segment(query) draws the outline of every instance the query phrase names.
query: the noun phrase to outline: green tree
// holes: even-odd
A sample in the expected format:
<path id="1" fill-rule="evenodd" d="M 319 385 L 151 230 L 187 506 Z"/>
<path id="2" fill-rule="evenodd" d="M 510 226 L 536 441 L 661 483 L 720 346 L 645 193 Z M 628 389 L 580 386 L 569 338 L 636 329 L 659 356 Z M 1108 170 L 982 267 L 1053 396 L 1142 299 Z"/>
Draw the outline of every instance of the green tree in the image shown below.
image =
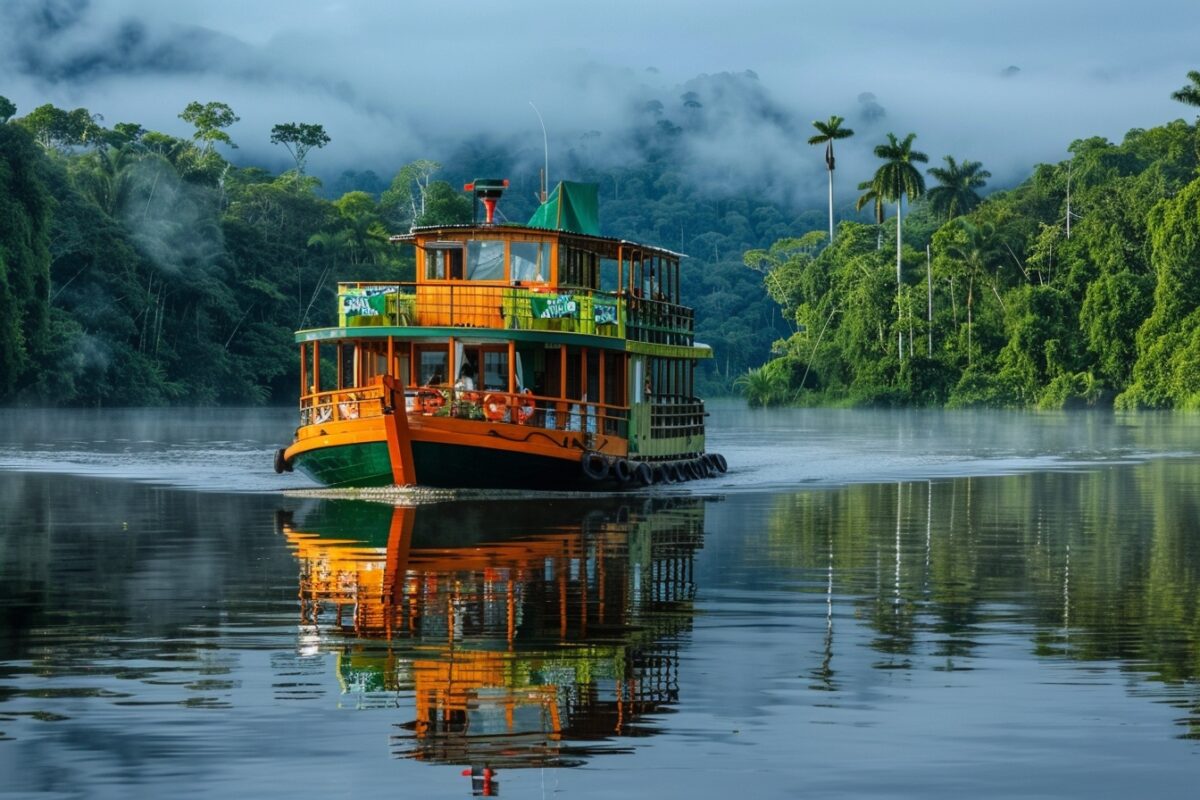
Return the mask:
<path id="1" fill-rule="evenodd" d="M 925 185 L 923 177 L 914 164 L 928 162 L 928 155 L 912 149 L 912 144 L 916 137 L 915 133 L 910 133 L 902 140 L 898 140 L 894 134 L 888 132 L 888 141 L 875 147 L 874 154 L 885 161 L 876 172 L 872 182 L 872 188 L 883 200 L 896 202 L 897 213 L 896 260 L 897 300 L 898 305 L 902 281 L 902 228 L 901 211 L 903 198 L 907 195 L 910 200 L 924 195 Z M 898 328 L 897 336 L 899 358 L 903 361 L 903 332 Z"/>
<path id="2" fill-rule="evenodd" d="M 429 160 L 417 160 L 402 167 L 394 177 L 389 188 L 382 195 L 381 200 L 385 216 L 394 224 L 401 227 L 407 227 L 412 225 L 425 214 L 427 198 L 433 175 L 443 167 L 440 163 Z"/>
<path id="3" fill-rule="evenodd" d="M 835 167 L 835 159 L 833 145 L 833 141 L 848 138 L 854 134 L 854 130 L 840 127 L 845 118 L 833 114 L 828 121 L 815 120 L 812 124 L 819 133 L 809 138 L 808 143 L 812 145 L 826 144 L 825 157 L 829 182 L 829 240 L 832 244 L 834 237 L 833 175 Z"/>
<path id="4" fill-rule="evenodd" d="M 1152 244 L 1152 261 L 1156 275 L 1153 310 L 1139 330 L 1137 337 L 1138 357 L 1134 367 L 1134 384 L 1117 402 L 1126 407 L 1200 407 L 1200 179 L 1192 182 L 1174 198 L 1157 204 L 1151 212 L 1148 222 Z"/>
<path id="5" fill-rule="evenodd" d="M 982 169 L 982 163 L 975 161 L 964 161 L 959 165 L 952 156 L 944 156 L 945 167 L 931 167 L 926 171 L 938 181 L 939 185 L 928 191 L 927 198 L 935 213 L 947 220 L 968 213 L 978 206 L 981 199 L 976 190 L 986 185 L 986 179 L 992 176 L 989 172 Z"/>
<path id="6" fill-rule="evenodd" d="M 464 224 L 472 222 L 472 206 L 471 201 L 447 182 L 443 181 L 435 181 L 430 183 L 422 195 L 423 199 L 424 211 L 413 223 L 417 226 Z"/>
<path id="7" fill-rule="evenodd" d="M 25 379 L 29 368 L 45 366 L 52 369 L 54 365 L 37 365 L 37 355 L 46 345 L 48 320 L 46 300 L 49 294 L 50 234 L 52 200 L 45 187 L 42 175 L 44 158 L 27 132 L 15 126 L 1 125 L 0 130 L 0 218 L 5 221 L 0 227 L 0 397 L 9 396 Z"/>
<path id="8" fill-rule="evenodd" d="M 93 144 L 100 140 L 104 129 L 98 124 L 102 117 L 83 108 L 67 111 L 56 107 L 51 104 L 43 104 L 16 122 L 27 129 L 45 149 L 65 152 L 73 147 Z"/>
<path id="9" fill-rule="evenodd" d="M 215 101 L 204 104 L 192 100 L 178 116 L 184 121 L 193 125 L 195 129 L 192 139 L 194 143 L 203 142 L 202 149 L 204 153 L 212 153 L 218 143 L 225 144 L 232 148 L 238 147 L 224 129 L 241 120 L 227 104 Z"/>
<path id="10" fill-rule="evenodd" d="M 1190 83 L 1171 94 L 1172 99 L 1193 106 L 1200 106 L 1200 71 L 1193 70 L 1186 73 Z"/>
<path id="11" fill-rule="evenodd" d="M 297 175 L 305 175 L 305 163 L 307 155 L 312 148 L 322 148 L 332 140 L 321 125 L 305 123 L 284 123 L 275 125 L 272 129 L 270 140 L 273 144 L 282 144 L 292 156 L 296 164 Z"/>
<path id="12" fill-rule="evenodd" d="M 7 97 L 0 95 L 0 124 L 6 123 L 15 115 L 17 108 L 15 104 L 10 101 Z"/>

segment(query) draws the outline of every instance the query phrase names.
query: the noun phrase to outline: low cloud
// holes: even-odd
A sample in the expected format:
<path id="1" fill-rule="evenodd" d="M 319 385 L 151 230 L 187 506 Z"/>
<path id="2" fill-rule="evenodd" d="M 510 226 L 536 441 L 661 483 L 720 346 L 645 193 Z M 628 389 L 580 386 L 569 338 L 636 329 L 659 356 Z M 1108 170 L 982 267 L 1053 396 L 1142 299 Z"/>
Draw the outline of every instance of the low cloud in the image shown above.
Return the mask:
<path id="1" fill-rule="evenodd" d="M 1082 11 L 1020 0 L 993 7 L 918 0 L 901 8 L 873 1 L 843 10 L 761 0 L 709 8 L 668 0 L 648 6 L 628 0 L 581 8 L 540 0 L 519 4 L 478 4 L 457 0 L 402 9 L 384 2 L 329 2 L 318 6 L 272 1 L 8 0 L 0 11 L 0 92 L 16 102 L 22 115 L 43 101 L 102 113 L 107 124 L 128 120 L 183 137 L 191 133 L 177 115 L 190 100 L 228 102 L 242 118 L 229 132 L 240 147 L 233 157 L 285 170 L 289 156 L 269 143 L 270 126 L 283 121 L 320 122 L 334 141 L 310 158 L 310 170 L 329 179 L 346 169 L 370 169 L 385 177 L 415 158 L 446 159 L 462 141 L 481 137 L 512 150 L 534 179 L 541 164 L 541 127 L 529 101 L 540 111 L 548 130 L 552 179 L 562 178 L 568 149 L 600 166 L 621 165 L 659 103 L 658 120 L 679 127 L 680 145 L 690 155 L 688 179 L 707 193 L 766 186 L 773 196 L 798 204 L 820 202 L 824 188 L 823 153 L 807 145 L 811 121 L 840 113 L 858 135 L 839 144 L 838 178 L 848 187 L 871 175 L 875 162 L 871 150 L 889 132 L 918 134 L 916 145 L 936 163 L 946 154 L 983 162 L 999 185 L 1019 181 L 1037 162 L 1062 159 L 1071 140 L 1097 134 L 1118 139 L 1131 127 L 1146 127 L 1192 113 L 1169 99 L 1195 61 L 1196 15 L 1192 0 L 1149 0 L 1135 12 L 1118 0 L 1097 0 Z"/>

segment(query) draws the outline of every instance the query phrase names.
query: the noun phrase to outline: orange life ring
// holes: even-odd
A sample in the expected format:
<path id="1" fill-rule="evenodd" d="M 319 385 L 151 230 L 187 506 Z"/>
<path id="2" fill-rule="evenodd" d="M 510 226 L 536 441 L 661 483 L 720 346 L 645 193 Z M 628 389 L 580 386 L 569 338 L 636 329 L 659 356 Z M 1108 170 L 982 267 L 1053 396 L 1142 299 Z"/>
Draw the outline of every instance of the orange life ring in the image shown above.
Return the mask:
<path id="1" fill-rule="evenodd" d="M 504 395 L 494 394 L 489 394 L 484 398 L 483 405 L 484 414 L 486 418 L 491 421 L 500 421 L 504 419 L 508 406 L 508 400 Z"/>
<path id="2" fill-rule="evenodd" d="M 527 388 L 518 400 L 516 408 L 516 419 L 519 424 L 524 424 L 533 416 L 535 409 L 535 405 L 530 392 Z"/>

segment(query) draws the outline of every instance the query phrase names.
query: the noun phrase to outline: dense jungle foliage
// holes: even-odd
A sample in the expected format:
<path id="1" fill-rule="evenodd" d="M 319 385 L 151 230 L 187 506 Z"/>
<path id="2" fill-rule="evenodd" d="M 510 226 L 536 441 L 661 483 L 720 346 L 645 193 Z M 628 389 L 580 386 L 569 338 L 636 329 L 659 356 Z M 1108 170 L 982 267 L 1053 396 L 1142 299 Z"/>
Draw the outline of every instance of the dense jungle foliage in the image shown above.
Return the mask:
<path id="1" fill-rule="evenodd" d="M 334 323 L 336 283 L 343 280 L 412 280 L 414 266 L 410 248 L 388 245 L 387 236 L 418 224 L 471 221 L 472 208 L 460 185 L 476 177 L 509 176 L 515 184 L 500 203 L 505 220 L 524 221 L 536 210 L 537 172 L 520 174 L 511 149 L 483 140 L 466 141 L 444 156 L 445 165 L 423 160 L 404 165 L 389 182 L 370 171 L 347 171 L 324 187 L 306 168 L 324 146 L 337 147 L 319 124 L 276 124 L 270 141 L 286 148 L 296 167 L 278 176 L 253 165 L 233 163 L 237 115 L 223 102 L 189 103 L 179 116 L 196 129 L 192 139 L 177 138 L 127 122 L 104 128 L 100 116 L 85 108 L 68 111 L 47 104 L 18 117 L 12 103 L 0 97 L 0 357 L 0 403 L 65 405 L 255 404 L 294 401 L 299 380 L 294 330 Z M 705 364 L 699 390 L 711 394 L 728 391 L 735 377 L 770 357 L 770 344 L 789 330 L 756 274 L 742 266 L 742 252 L 823 224 L 819 213 L 800 220 L 748 193 L 702 197 L 683 177 L 686 125 L 704 124 L 697 114 L 683 126 L 668 121 L 660 103 L 643 109 L 629 141 L 630 166 L 598 170 L 587 153 L 589 135 L 565 157 L 564 175 L 601 184 L 601 226 L 611 235 L 700 252 L 684 262 L 685 301 L 697 308 L 698 338 L 713 345 L 718 357 Z"/>
<path id="2" fill-rule="evenodd" d="M 787 238 L 746 254 L 746 265 L 762 273 L 766 287 L 793 326 L 793 334 L 774 343 L 776 358 L 736 379 L 751 404 L 922 405 L 1028 407 L 1115 406 L 1119 408 L 1200 408 L 1200 127 L 1179 120 L 1159 127 L 1131 130 L 1119 144 L 1098 137 L 1074 141 L 1067 162 L 1038 166 L 1022 185 L 981 198 L 975 190 L 986 176 L 977 162 L 954 162 L 927 171 L 942 184 L 926 193 L 916 163 L 927 159 L 912 148 L 913 136 L 875 148 L 883 163 L 873 179 L 860 184 L 859 207 L 874 203 L 880 225 L 842 222 L 830 247 L 825 232 Z M 882 219 L 884 208 L 913 198 L 898 250 L 896 219 Z M 1192 84 L 1171 95 L 1182 102 L 1200 106 L 1200 72 L 1191 72 Z"/>
<path id="3" fill-rule="evenodd" d="M 781 199 L 786 176 L 754 176 L 755 189 L 736 189 L 726 162 L 699 186 L 695 140 L 747 108 L 779 134 L 790 131 L 788 120 L 747 74 L 707 76 L 669 105 L 653 98 L 629 109 L 630 128 L 600 154 L 591 150 L 602 134 L 589 131 L 562 159 L 561 174 L 600 185 L 603 232 L 684 251 L 684 301 L 696 308 L 697 338 L 712 345 L 717 358 L 702 364 L 697 390 L 707 396 L 739 388 L 752 403 L 934 404 L 1061 407 L 1071 405 L 1192 408 L 1200 406 L 1200 136 L 1195 125 L 1181 121 L 1129 133 L 1119 145 L 1097 138 L 1075 141 L 1065 163 L 1038 166 L 1021 186 L 979 197 L 988 175 L 979 162 L 945 160 L 925 172 L 939 184 L 926 191 L 914 134 L 875 147 L 882 164 L 853 207 L 867 212 L 875 224 L 846 221 L 852 210 L 839 207 L 840 226 L 816 208 L 798 215 Z M 388 182 L 371 171 L 348 171 L 325 185 L 307 173 L 308 159 L 335 145 L 320 124 L 276 124 L 269 139 L 289 153 L 295 167 L 279 175 L 235 159 L 235 111 L 221 102 L 188 103 L 178 116 L 195 129 L 189 140 L 123 122 L 106 129 L 99 114 L 44 105 L 24 114 L 0 97 L 0 402 L 51 405 L 251 404 L 294 401 L 298 380 L 293 330 L 333 323 L 335 286 L 339 280 L 411 280 L 412 252 L 387 244 L 387 236 L 416 224 L 470 220 L 471 203 L 458 188 L 473 177 L 510 176 L 514 185 L 500 205 L 506 220 L 526 221 L 536 207 L 537 176 L 527 156 L 498 141 L 472 138 L 432 161 L 407 163 Z M 816 123 L 811 145 L 824 145 L 832 186 L 834 142 L 854 134 L 836 117 Z M 1200 73 L 1188 73 L 1192 83 L 1172 96 L 1195 105 Z"/>

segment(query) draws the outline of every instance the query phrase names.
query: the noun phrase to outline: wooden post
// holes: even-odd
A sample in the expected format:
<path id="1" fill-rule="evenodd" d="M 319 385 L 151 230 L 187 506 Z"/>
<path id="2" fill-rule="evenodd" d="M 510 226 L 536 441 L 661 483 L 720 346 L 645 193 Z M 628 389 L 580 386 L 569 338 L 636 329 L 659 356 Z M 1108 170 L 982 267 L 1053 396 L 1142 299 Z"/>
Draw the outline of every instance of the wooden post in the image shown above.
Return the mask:
<path id="1" fill-rule="evenodd" d="M 455 365 L 455 337 L 452 336 L 448 338 L 448 357 L 447 362 L 448 366 L 447 370 L 448 374 L 445 377 L 445 381 L 449 384 L 453 384 L 456 378 Z"/>
<path id="2" fill-rule="evenodd" d="M 307 380 L 306 345 L 303 343 L 300 344 L 300 397 L 302 398 L 309 394 L 309 388 L 307 385 Z"/>
<path id="3" fill-rule="evenodd" d="M 391 408 L 391 413 L 385 416 L 384 423 L 393 482 L 400 486 L 417 484 L 417 477 L 413 459 L 405 396 L 403 389 L 389 374 L 379 378 L 387 399 L 386 405 Z"/>
<path id="4" fill-rule="evenodd" d="M 387 339 L 386 368 L 386 374 L 391 375 L 395 378 L 394 351 L 394 337 L 390 334 Z"/>
<path id="5" fill-rule="evenodd" d="M 337 371 L 337 384 L 336 388 L 341 389 L 345 387 L 343 366 L 344 364 L 344 356 L 343 343 L 339 342 L 336 347 Z"/>
<path id="6" fill-rule="evenodd" d="M 516 383 L 515 360 L 515 341 L 511 339 L 508 343 L 508 392 L 513 395 L 517 390 Z"/>
<path id="7" fill-rule="evenodd" d="M 560 378 L 559 397 L 563 399 L 567 398 L 567 364 L 568 360 L 567 349 L 567 345 L 564 343 L 560 345 Z"/>
<path id="8" fill-rule="evenodd" d="M 585 397 L 587 393 L 588 379 L 587 361 L 588 347 L 580 347 L 580 386 L 579 390 L 581 399 Z"/>
<path id="9" fill-rule="evenodd" d="M 319 341 L 313 341 L 313 377 L 314 393 L 318 393 L 321 391 L 320 372 Z"/>

